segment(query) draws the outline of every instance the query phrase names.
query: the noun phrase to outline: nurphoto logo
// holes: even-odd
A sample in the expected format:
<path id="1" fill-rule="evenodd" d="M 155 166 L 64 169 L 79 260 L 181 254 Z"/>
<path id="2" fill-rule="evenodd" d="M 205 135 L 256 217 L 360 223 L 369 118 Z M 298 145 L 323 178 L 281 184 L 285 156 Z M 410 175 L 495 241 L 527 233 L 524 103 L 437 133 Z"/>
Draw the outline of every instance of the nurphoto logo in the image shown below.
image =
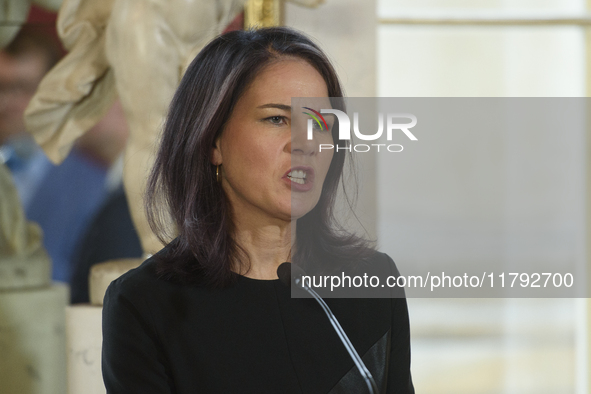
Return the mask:
<path id="1" fill-rule="evenodd" d="M 339 124 L 339 141 L 346 141 L 344 146 L 329 144 L 319 144 L 319 151 L 330 149 L 345 150 L 359 152 L 368 152 L 374 147 L 379 152 L 381 147 L 385 147 L 388 152 L 402 152 L 403 146 L 399 144 L 352 144 L 346 142 L 351 140 L 351 122 L 349 117 L 345 112 L 335 109 L 322 109 L 318 112 L 308 107 L 303 107 L 311 112 L 302 112 L 312 118 L 307 121 L 307 136 L 308 140 L 312 140 L 315 127 L 321 130 L 329 130 L 328 124 L 322 114 L 334 114 Z M 389 113 L 385 116 L 386 120 L 386 135 L 387 141 L 391 141 L 394 133 L 400 131 L 413 142 L 418 140 L 410 129 L 417 125 L 417 117 L 409 113 Z M 354 111 L 353 127 L 353 131 L 356 138 L 363 141 L 376 141 L 382 137 L 384 130 L 384 113 L 378 113 L 378 130 L 373 134 L 363 134 L 359 129 L 359 113 Z M 410 122 L 400 123 L 401 119 L 411 120 Z"/>

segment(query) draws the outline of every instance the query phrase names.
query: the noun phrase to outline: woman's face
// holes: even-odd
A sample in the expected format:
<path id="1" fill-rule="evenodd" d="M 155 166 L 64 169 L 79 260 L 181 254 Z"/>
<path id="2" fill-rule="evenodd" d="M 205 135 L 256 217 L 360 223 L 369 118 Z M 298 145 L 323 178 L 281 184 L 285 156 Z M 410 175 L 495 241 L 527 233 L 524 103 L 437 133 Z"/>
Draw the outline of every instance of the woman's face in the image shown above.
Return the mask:
<path id="1" fill-rule="evenodd" d="M 270 65 L 263 69 L 250 85 L 238 101 L 212 153 L 212 164 L 222 166 L 222 186 L 232 206 L 234 216 L 251 220 L 273 220 L 290 221 L 306 214 L 317 204 L 333 154 L 332 150 L 319 151 L 318 144 L 333 144 L 330 131 L 316 131 L 312 140 L 307 139 L 307 116 L 302 113 L 303 109 L 294 108 L 292 119 L 291 97 L 318 97 L 325 98 L 311 101 L 318 111 L 322 108 L 330 108 L 326 83 L 319 73 L 308 63 L 299 59 L 286 59 Z"/>

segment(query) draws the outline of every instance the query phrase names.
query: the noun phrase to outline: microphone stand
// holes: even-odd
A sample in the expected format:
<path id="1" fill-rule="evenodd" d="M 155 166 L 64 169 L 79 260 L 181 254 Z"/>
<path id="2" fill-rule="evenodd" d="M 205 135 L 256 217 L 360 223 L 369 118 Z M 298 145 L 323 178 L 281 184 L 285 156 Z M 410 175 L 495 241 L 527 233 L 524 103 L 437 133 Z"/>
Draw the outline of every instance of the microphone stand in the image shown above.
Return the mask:
<path id="1" fill-rule="evenodd" d="M 297 275 L 293 278 L 293 282 L 299 287 L 303 289 L 315 299 L 322 308 L 349 354 L 360 372 L 368 388 L 370 394 L 378 394 L 379 391 L 372 375 L 367 368 L 335 316 L 322 298 L 309 286 L 303 282 L 301 278 L 305 273 L 301 268 L 287 262 L 280 265 L 278 269 L 278 276 L 283 283 L 291 287 L 291 270 L 293 267 Z"/>

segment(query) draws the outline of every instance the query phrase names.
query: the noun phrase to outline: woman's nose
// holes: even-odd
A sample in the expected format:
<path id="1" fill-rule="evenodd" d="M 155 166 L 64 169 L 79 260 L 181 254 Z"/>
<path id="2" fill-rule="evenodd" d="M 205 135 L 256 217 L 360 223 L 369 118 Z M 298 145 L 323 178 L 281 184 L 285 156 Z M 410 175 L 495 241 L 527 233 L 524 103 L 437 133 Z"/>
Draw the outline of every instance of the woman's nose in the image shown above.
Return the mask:
<path id="1" fill-rule="evenodd" d="M 309 155 L 313 154 L 317 151 L 317 147 L 318 143 L 314 137 L 314 133 L 307 133 L 307 128 L 305 122 L 303 125 L 292 125 L 291 133 L 290 152 L 293 154 Z M 310 140 L 309 137 L 313 137 Z M 307 134 L 312 134 L 311 136 Z"/>

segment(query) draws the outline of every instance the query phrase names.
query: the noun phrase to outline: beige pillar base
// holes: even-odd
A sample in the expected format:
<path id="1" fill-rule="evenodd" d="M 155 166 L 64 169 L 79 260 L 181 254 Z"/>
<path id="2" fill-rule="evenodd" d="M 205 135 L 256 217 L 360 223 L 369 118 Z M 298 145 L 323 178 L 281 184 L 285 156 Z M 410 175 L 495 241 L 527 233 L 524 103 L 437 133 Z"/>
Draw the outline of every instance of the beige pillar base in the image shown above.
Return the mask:
<path id="1" fill-rule="evenodd" d="M 66 307 L 67 359 L 68 394 L 105 394 L 106 390 L 103 383 L 101 365 L 102 333 L 102 310 L 101 306 L 81 305 Z"/>
<path id="2" fill-rule="evenodd" d="M 66 392 L 65 307 L 69 300 L 68 287 L 62 283 L 45 288 L 24 290 L 4 291 L 0 292 L 0 394 L 62 394 Z"/>
<path id="3" fill-rule="evenodd" d="M 38 259 L 33 256 L 27 259 L 12 256 L 3 258 L 0 267 L 0 291 L 11 290 L 21 290 L 29 288 L 33 288 L 46 287 L 50 285 L 51 268 L 44 253 Z"/>
<path id="4" fill-rule="evenodd" d="M 137 267 L 142 263 L 143 259 L 120 259 L 118 260 L 113 260 L 92 266 L 89 281 L 89 291 L 90 301 L 92 305 L 103 305 L 103 299 L 107 288 L 111 282 L 126 272 Z"/>

